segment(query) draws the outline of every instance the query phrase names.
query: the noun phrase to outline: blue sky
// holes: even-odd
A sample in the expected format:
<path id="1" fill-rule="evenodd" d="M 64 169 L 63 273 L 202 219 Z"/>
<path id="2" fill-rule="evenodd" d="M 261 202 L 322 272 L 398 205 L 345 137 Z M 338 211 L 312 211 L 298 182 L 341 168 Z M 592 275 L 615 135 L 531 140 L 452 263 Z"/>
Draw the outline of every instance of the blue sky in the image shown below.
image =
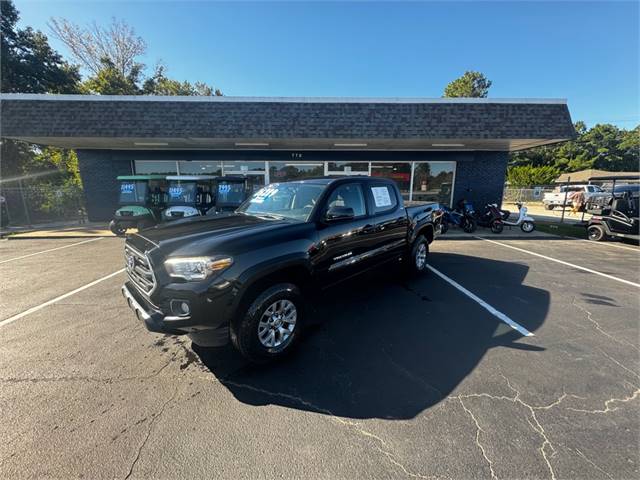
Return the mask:
<path id="1" fill-rule="evenodd" d="M 16 0 L 22 23 L 49 33 L 47 22 L 54 15 L 83 25 L 93 20 L 107 24 L 113 16 L 127 20 L 149 44 L 145 62 L 152 67 L 159 59 L 169 67 L 169 76 L 181 80 L 204 81 L 220 88 L 228 96 L 291 96 L 440 97 L 446 84 L 467 70 L 482 70 L 493 83 L 489 97 L 567 98 L 574 121 L 582 119 L 589 125 L 608 122 L 630 129 L 640 123 L 639 70 L 640 2 L 557 2 L 545 1 L 369 3 L 289 2 L 150 2 L 28 1 Z M 65 47 L 50 36 L 53 46 L 66 55 Z"/>

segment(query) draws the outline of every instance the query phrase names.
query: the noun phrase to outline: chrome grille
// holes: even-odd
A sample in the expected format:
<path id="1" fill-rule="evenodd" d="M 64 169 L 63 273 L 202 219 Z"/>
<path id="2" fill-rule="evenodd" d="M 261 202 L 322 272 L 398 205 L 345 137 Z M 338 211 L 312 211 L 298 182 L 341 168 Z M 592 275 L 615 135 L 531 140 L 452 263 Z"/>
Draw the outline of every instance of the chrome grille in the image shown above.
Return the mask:
<path id="1" fill-rule="evenodd" d="M 130 279 L 142 293 L 149 295 L 154 289 L 156 285 L 155 277 L 152 270 L 147 256 L 129 245 L 125 245 L 125 254 L 126 270 Z"/>

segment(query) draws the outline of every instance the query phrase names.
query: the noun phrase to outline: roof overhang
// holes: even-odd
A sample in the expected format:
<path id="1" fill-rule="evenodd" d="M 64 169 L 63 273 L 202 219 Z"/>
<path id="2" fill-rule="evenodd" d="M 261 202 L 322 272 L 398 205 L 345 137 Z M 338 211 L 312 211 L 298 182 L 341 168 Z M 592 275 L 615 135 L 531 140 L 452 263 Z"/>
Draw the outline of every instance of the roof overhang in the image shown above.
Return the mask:
<path id="1" fill-rule="evenodd" d="M 315 98 L 109 96 L 5 94 L 1 97 L 1 136 L 33 143 L 78 149 L 205 150 L 366 150 L 516 151 L 564 141 L 576 137 L 565 100 L 548 99 L 513 99 Z"/>

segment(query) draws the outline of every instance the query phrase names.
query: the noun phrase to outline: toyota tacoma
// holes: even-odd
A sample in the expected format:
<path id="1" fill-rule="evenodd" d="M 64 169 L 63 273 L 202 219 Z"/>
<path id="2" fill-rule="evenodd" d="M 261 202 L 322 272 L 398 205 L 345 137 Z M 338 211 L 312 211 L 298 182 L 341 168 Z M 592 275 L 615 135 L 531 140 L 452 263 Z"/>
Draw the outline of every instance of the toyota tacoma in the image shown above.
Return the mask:
<path id="1" fill-rule="evenodd" d="M 342 177 L 313 179 L 268 185 L 256 192 L 233 213 L 192 218 L 157 226 L 126 237 L 125 256 L 128 280 L 121 290 L 130 307 L 150 331 L 178 335 L 187 334 L 197 346 L 221 346 L 230 341 L 247 358 L 258 363 L 285 354 L 296 342 L 304 325 L 306 304 L 319 292 L 353 276 L 391 262 L 399 264 L 410 273 L 417 274 L 426 271 L 429 246 L 439 232 L 442 213 L 437 202 L 406 206 L 394 181 L 370 177 Z"/>

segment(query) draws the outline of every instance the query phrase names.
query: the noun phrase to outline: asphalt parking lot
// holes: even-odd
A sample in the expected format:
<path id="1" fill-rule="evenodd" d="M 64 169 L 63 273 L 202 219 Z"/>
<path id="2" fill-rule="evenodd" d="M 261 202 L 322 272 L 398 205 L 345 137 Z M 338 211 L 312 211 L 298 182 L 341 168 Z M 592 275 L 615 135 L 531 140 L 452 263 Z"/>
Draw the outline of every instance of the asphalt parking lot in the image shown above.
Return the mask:
<path id="1" fill-rule="evenodd" d="M 309 331 L 299 349 L 284 362 L 264 367 L 247 365 L 229 348 L 193 352 L 188 338 L 149 334 L 130 312 L 118 290 L 124 279 L 121 239 L 63 240 L 13 240 L 0 242 L 0 333 L 1 369 L 0 478 L 218 478 L 637 478 L 640 473 L 640 295 L 640 250 L 630 246 L 546 237 L 516 238 L 507 235 L 478 238 L 453 236 L 435 241 L 429 261 L 434 270 L 421 278 L 405 282 L 383 272 L 330 294 L 315 314 L 327 321 Z"/>

